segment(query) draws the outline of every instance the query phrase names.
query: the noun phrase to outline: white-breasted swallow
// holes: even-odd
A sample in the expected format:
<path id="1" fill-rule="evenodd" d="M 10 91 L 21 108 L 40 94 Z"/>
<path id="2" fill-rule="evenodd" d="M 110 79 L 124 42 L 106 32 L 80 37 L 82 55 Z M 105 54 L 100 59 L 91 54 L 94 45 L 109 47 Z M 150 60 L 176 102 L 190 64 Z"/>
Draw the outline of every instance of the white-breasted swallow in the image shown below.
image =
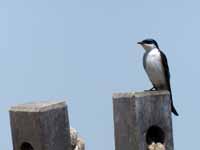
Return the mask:
<path id="1" fill-rule="evenodd" d="M 158 45 L 156 41 L 152 39 L 146 39 L 138 43 L 145 49 L 145 52 L 143 58 L 143 65 L 146 72 L 149 78 L 153 85 L 153 88 L 149 90 L 151 90 L 155 89 L 156 90 L 167 90 L 170 92 L 171 104 L 171 110 L 177 117 L 178 115 L 178 114 L 173 104 L 171 87 L 170 84 L 170 74 L 167 59 L 164 53 L 160 50 Z"/>

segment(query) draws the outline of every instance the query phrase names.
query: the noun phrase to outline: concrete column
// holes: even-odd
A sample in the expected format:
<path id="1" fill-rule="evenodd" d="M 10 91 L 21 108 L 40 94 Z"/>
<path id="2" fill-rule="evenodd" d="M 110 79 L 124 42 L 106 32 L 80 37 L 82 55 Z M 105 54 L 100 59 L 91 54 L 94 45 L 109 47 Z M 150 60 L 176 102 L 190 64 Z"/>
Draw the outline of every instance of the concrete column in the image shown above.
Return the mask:
<path id="1" fill-rule="evenodd" d="M 67 106 L 64 101 L 46 101 L 42 102 L 29 103 L 11 107 L 10 112 L 10 119 L 12 135 L 13 144 L 14 150 L 71 150 L 70 137 L 69 122 L 68 115 Z"/>
<path id="2" fill-rule="evenodd" d="M 115 150 L 147 150 L 149 146 L 153 143 L 159 143 L 163 144 L 166 150 L 173 150 L 173 137 L 172 130 L 171 107 L 171 103 L 169 93 L 168 91 L 147 91 L 143 92 L 118 93 L 113 94 L 114 119 L 115 133 Z"/>

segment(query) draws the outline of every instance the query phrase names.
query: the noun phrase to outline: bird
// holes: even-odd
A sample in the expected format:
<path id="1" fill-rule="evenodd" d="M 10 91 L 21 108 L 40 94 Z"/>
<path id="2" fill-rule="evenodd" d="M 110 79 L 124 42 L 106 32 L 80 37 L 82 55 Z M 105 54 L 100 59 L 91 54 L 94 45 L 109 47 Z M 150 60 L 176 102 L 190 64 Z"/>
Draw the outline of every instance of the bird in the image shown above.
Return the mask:
<path id="1" fill-rule="evenodd" d="M 173 114 L 177 116 L 179 115 L 176 110 L 173 104 L 172 94 L 170 82 L 170 73 L 167 58 L 166 56 L 160 49 L 157 42 L 153 39 L 145 39 L 137 43 L 140 45 L 144 48 L 145 52 L 143 56 L 143 66 L 153 86 L 150 90 L 168 90 L 170 94 L 171 104 L 171 110 Z"/>

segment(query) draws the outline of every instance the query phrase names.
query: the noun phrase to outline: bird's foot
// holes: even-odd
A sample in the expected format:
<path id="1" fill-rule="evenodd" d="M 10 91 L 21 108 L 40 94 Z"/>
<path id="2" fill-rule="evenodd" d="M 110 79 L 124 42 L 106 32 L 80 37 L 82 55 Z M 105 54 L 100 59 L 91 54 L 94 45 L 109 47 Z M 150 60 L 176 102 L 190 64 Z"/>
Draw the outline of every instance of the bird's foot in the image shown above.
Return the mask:
<path id="1" fill-rule="evenodd" d="M 146 91 L 156 91 L 158 89 L 154 87 L 152 87 L 152 88 L 148 90 L 143 90 Z"/>
<path id="2" fill-rule="evenodd" d="M 154 87 L 153 86 L 150 90 L 149 88 L 149 91 L 153 91 L 158 90 Z"/>

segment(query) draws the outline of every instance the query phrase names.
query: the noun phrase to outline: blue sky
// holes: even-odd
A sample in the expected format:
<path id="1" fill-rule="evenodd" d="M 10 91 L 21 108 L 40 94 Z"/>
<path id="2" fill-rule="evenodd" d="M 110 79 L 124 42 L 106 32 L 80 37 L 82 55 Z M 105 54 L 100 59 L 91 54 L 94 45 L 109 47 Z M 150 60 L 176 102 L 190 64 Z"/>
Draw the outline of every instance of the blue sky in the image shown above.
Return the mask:
<path id="1" fill-rule="evenodd" d="M 199 68 L 199 57 L 200 53 L 198 47 L 200 31 L 199 7 L 200 3 L 196 0 L 186 1 L 164 1 L 154 0 L 150 1 L 140 0 L 100 0 L 96 1 L 92 0 L 59 0 L 55 1 L 51 0 L 40 0 L 30 1 L 20 0 L 16 1 L 12 0 L 0 1 L 0 71 L 0 116 L 1 120 L 0 131 L 1 135 L 0 145 L 1 149 L 7 150 L 12 149 L 12 145 L 9 121 L 8 111 L 11 106 L 21 103 L 40 100 L 56 100 L 67 99 L 69 110 L 70 123 L 72 127 L 75 127 L 86 141 L 86 148 L 89 150 L 110 150 L 114 149 L 114 136 L 112 106 L 112 93 L 117 92 L 140 91 L 145 89 L 149 89 L 151 85 L 143 69 L 142 63 L 143 49 L 136 44 L 136 42 L 149 37 L 157 40 L 161 49 L 167 54 L 171 75 L 171 82 L 175 106 L 181 117 L 173 117 L 174 143 L 175 149 L 180 150 L 196 149 L 199 145 L 199 133 L 200 119 L 195 117 L 200 113 L 198 97 L 200 69 Z"/>

